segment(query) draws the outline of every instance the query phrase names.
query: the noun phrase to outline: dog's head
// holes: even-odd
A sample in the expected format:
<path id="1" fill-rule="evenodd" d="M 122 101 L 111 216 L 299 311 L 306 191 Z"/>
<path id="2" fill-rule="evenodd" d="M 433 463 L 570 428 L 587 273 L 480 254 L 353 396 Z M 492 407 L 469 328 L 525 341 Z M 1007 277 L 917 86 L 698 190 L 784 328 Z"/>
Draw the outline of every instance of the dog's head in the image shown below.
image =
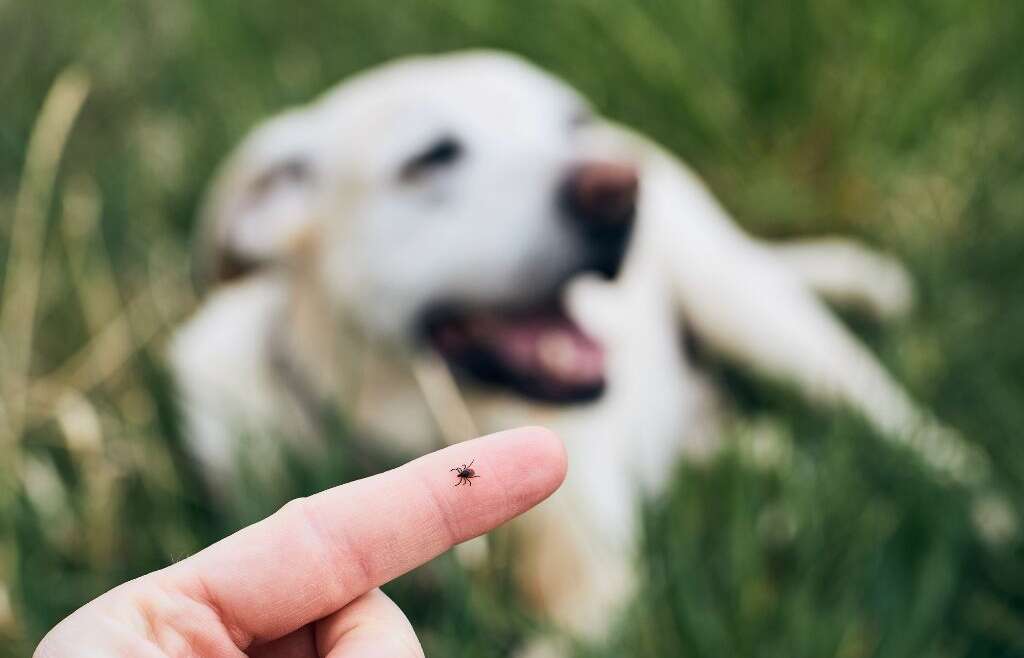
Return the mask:
<path id="1" fill-rule="evenodd" d="M 209 277 L 220 282 L 268 267 L 313 269 L 333 304 L 373 336 L 430 343 L 453 364 L 481 379 L 508 386 L 533 397 L 552 400 L 586 399 L 598 395 L 604 382 L 602 349 L 562 312 L 561 293 L 570 277 L 589 270 L 614 275 L 624 254 L 633 219 L 639 181 L 632 163 L 589 156 L 583 135 L 596 120 L 583 99 L 563 83 L 516 58 L 491 52 L 403 60 L 358 76 L 312 104 L 276 118 L 255 131 L 228 162 L 210 196 L 205 222 Z"/>

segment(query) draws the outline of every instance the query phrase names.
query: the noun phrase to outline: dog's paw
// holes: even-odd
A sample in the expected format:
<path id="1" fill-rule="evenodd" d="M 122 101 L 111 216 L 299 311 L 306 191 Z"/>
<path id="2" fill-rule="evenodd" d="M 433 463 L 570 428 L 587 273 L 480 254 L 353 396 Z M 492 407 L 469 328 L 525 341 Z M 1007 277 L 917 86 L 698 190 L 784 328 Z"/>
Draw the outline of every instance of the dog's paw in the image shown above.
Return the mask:
<path id="1" fill-rule="evenodd" d="M 891 320 L 906 316 L 913 309 L 915 302 L 915 288 L 912 277 L 906 268 L 894 258 L 879 254 L 873 254 L 870 281 L 864 288 L 864 301 L 868 311 L 882 320 Z"/>

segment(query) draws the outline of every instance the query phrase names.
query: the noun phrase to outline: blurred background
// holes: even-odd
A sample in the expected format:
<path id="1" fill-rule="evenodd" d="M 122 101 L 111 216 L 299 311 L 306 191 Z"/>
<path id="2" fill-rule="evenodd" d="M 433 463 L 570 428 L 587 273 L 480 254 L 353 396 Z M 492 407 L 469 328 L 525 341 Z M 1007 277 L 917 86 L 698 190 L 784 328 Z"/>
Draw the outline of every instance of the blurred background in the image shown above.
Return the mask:
<path id="1" fill-rule="evenodd" d="M 229 517 L 210 508 L 182 446 L 162 351 L 169 330 L 194 307 L 188 249 L 198 199 L 216 164 L 255 122 L 291 104 L 306 101 L 342 77 L 394 56 L 487 45 L 520 52 L 573 83 L 603 112 L 649 134 L 690 162 L 745 227 L 768 238 L 846 232 L 881 247 L 907 262 L 919 286 L 919 306 L 908 320 L 885 328 L 854 315 L 847 318 L 922 403 L 993 456 L 993 484 L 1013 505 L 976 505 L 854 419 L 813 411 L 782 388 L 718 366 L 744 417 L 724 452 L 706 465 L 680 464 L 670 491 L 645 505 L 641 591 L 605 647 L 579 647 L 580 656 L 1024 656 L 1024 553 L 1018 534 L 1024 477 L 1024 197 L 1024 3 L 981 0 L 694 0 L 436 1 L 98 0 L 0 0 L 0 295 L 0 656 L 26 656 L 47 629 L 78 606 L 116 584 L 181 558 L 295 496 L 360 472 L 343 450 L 323 473 L 300 469 L 273 491 L 252 491 L 249 511 Z M 430 655 L 506 656 L 544 622 L 533 618 L 500 565 L 514 558 L 515 544 L 498 542 L 491 568 L 469 574 L 449 554 L 386 588 L 410 615 Z M 345 446 L 345 419 L 338 419 L 338 446 Z"/>

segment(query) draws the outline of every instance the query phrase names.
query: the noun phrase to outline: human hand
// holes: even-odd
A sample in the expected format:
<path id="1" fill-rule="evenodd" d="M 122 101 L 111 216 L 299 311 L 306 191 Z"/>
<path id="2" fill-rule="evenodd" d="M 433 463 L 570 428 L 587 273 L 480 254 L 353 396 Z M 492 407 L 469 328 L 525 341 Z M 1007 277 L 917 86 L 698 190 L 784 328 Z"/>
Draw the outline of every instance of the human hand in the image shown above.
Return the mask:
<path id="1" fill-rule="evenodd" d="M 288 503 L 278 512 L 177 563 L 124 584 L 91 601 L 53 628 L 36 649 L 35 658 L 94 657 L 241 656 L 287 658 L 314 657 L 423 656 L 422 649 L 404 613 L 377 587 L 439 555 L 452 546 L 493 529 L 541 502 L 561 484 L 566 472 L 566 455 L 556 435 L 542 428 L 520 428 L 468 441 L 430 454 L 395 469 Z M 473 487 L 456 487 L 450 468 L 474 459 L 479 478 Z"/>

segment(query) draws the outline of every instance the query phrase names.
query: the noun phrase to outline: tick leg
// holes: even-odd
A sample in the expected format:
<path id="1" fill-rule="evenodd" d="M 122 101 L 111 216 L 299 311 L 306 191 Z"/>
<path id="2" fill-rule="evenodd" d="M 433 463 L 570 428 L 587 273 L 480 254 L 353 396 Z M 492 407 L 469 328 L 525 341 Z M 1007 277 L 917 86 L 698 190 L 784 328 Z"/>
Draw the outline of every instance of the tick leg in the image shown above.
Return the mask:
<path id="1" fill-rule="evenodd" d="M 471 467 L 472 467 L 472 466 L 475 461 L 475 459 L 471 460 L 471 461 L 468 466 Z"/>

